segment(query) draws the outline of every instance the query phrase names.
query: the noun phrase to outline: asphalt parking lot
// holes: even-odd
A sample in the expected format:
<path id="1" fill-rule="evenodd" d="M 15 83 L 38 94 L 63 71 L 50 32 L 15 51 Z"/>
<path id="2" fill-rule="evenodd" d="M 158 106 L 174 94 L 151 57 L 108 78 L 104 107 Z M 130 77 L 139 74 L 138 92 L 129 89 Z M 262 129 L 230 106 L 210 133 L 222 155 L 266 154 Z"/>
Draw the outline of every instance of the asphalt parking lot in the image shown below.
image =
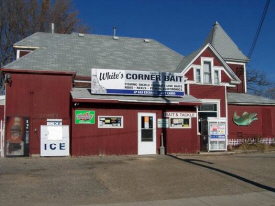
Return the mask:
<path id="1" fill-rule="evenodd" d="M 65 205 L 80 205 L 118 203 L 139 202 L 161 200 L 168 200 L 184 198 L 193 198 L 209 196 L 232 195 L 269 191 L 275 193 L 275 153 L 258 153 L 253 154 L 213 155 L 147 156 L 117 156 L 95 157 L 82 157 L 78 158 L 74 157 L 36 158 L 4 158 L 0 159 L 0 206 L 7 206 L 24 205 L 33 206 L 54 205 L 58 206 Z"/>

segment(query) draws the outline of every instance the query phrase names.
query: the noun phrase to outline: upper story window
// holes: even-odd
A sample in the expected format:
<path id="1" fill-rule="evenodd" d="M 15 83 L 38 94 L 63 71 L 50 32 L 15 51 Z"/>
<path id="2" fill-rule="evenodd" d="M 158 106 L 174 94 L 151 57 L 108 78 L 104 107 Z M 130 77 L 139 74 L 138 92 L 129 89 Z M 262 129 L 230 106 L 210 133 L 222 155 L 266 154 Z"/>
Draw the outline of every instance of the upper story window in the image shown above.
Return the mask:
<path id="1" fill-rule="evenodd" d="M 208 58 L 202 57 L 201 59 L 201 63 L 200 67 L 199 65 L 194 66 L 194 80 L 196 83 L 209 84 L 215 84 L 217 85 L 221 83 L 221 73 L 222 67 L 218 66 L 214 67 L 213 60 L 213 58 Z"/>
<path id="2" fill-rule="evenodd" d="M 196 83 L 201 83 L 201 69 L 200 68 L 196 68 L 195 77 Z"/>
<path id="3" fill-rule="evenodd" d="M 204 81 L 203 82 L 207 84 L 213 83 L 212 82 L 212 76 L 211 78 L 212 74 L 211 76 L 212 71 L 211 62 L 206 61 L 204 62 L 203 63 L 203 73 L 204 79 L 203 77 Z"/>
<path id="4" fill-rule="evenodd" d="M 220 84 L 220 74 L 219 70 L 214 70 L 214 84 Z"/>

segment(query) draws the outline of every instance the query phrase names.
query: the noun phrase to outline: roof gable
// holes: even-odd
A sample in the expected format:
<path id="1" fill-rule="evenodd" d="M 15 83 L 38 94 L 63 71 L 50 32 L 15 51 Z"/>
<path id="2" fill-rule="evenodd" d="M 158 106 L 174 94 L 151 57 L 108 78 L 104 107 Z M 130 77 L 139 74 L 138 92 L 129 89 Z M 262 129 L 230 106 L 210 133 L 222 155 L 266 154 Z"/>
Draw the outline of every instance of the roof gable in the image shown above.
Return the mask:
<path id="1" fill-rule="evenodd" d="M 232 80 L 236 82 L 233 83 L 241 83 L 241 81 L 231 69 L 226 63 L 216 50 L 212 46 L 211 44 L 208 44 L 194 52 L 188 56 L 183 58 L 182 60 L 175 71 L 176 72 L 180 72 L 185 73 L 189 70 L 192 65 L 201 55 L 206 49 L 210 49 L 214 54 L 215 56 L 221 63 L 225 69 L 225 70 Z"/>
<path id="2" fill-rule="evenodd" d="M 203 46 L 204 46 L 210 43 L 217 51 L 221 56 L 224 60 L 228 61 L 247 62 L 249 61 L 248 57 L 246 57 L 233 41 L 226 33 L 217 21 L 213 26 L 213 27 L 208 36 L 203 44 Z"/>

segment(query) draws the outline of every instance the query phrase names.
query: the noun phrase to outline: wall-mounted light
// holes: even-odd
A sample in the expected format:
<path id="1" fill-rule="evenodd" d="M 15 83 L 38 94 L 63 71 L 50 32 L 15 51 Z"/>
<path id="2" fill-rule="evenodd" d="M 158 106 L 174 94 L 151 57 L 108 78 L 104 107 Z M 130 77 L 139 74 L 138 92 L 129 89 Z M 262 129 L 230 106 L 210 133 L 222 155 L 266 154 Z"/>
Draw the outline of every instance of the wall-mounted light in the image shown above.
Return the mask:
<path id="1" fill-rule="evenodd" d="M 5 75 L 5 83 L 8 83 L 9 85 L 10 87 L 12 82 L 11 76 L 11 75 L 12 74 L 8 73 L 6 74 Z"/>

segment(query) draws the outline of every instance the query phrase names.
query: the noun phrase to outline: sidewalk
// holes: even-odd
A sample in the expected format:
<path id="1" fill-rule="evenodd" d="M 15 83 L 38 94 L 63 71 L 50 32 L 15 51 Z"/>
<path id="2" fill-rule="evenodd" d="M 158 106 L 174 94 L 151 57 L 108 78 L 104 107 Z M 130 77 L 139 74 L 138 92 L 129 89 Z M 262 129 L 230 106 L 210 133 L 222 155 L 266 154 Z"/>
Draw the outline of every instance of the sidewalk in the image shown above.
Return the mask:
<path id="1" fill-rule="evenodd" d="M 189 198 L 173 200 L 154 201 L 144 202 L 123 203 L 109 204 L 105 204 L 85 205 L 86 206 L 141 206 L 195 206 L 230 206 L 234 205 L 243 206 L 259 206 L 263 205 L 268 206 L 275 206 L 275 193 L 273 192 L 256 192 L 254 193 L 248 193 L 240 195 L 230 195 L 216 196 L 212 196 L 193 198 Z"/>

